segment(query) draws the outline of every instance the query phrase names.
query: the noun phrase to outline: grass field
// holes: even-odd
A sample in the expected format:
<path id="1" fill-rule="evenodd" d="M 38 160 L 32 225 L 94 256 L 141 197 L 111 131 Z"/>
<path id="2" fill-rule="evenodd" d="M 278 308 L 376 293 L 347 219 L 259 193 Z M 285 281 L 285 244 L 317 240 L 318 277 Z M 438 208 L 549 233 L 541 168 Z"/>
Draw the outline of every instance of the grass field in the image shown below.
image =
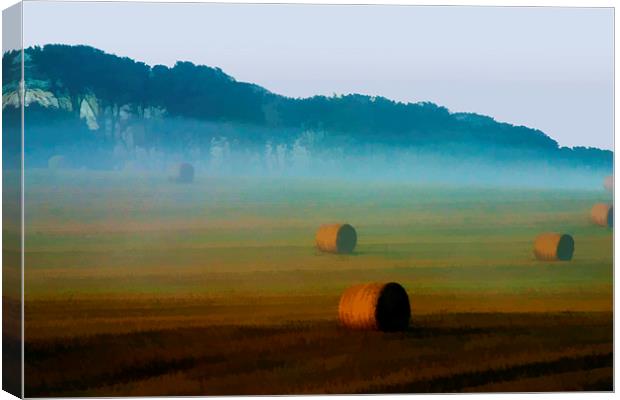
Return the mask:
<path id="1" fill-rule="evenodd" d="M 174 185 L 157 176 L 108 173 L 28 171 L 26 175 L 25 315 L 27 396 L 82 395 L 162 395 L 496 391 L 612 390 L 612 230 L 592 225 L 587 218 L 593 202 L 612 200 L 605 191 L 545 190 L 433 187 L 386 183 L 297 181 L 284 179 L 199 178 L 191 185 Z M 337 325 L 338 297 L 347 286 L 368 281 L 398 281 L 408 290 L 414 317 L 409 331 L 395 334 L 347 331 Z M 314 247 L 314 234 L 320 223 L 349 221 L 358 230 L 358 246 L 353 256 L 320 254 Z M 576 239 L 575 253 L 572 262 L 537 262 L 532 256 L 532 240 L 542 231 L 568 232 Z"/>

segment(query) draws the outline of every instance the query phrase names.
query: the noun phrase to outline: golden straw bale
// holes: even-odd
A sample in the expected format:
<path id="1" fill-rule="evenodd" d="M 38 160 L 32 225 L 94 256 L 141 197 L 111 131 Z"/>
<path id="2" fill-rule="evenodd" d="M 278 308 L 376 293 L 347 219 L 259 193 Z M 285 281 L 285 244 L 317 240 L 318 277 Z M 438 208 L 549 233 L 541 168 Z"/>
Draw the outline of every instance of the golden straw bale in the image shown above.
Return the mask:
<path id="1" fill-rule="evenodd" d="M 316 247 L 322 251 L 327 252 L 344 254 L 353 252 L 357 242 L 357 235 L 355 230 L 350 224 L 327 224 L 320 227 L 316 234 Z"/>
<path id="2" fill-rule="evenodd" d="M 538 260 L 547 261 L 568 261 L 572 259 L 574 248 L 574 240 L 571 235 L 567 234 L 553 233 L 542 233 L 536 237 L 534 244 L 534 254 Z"/>
<path id="3" fill-rule="evenodd" d="M 339 319 L 342 325 L 348 328 L 357 329 L 388 331 L 400 331 L 408 328 L 411 316 L 411 312 L 408 294 L 400 284 L 392 282 L 390 283 L 369 283 L 356 285 L 349 288 L 342 294 L 339 304 Z"/>
<path id="4" fill-rule="evenodd" d="M 613 227 L 613 206 L 609 204 L 601 203 L 597 203 L 592 207 L 591 212 L 591 219 L 595 224 L 606 227 Z"/>

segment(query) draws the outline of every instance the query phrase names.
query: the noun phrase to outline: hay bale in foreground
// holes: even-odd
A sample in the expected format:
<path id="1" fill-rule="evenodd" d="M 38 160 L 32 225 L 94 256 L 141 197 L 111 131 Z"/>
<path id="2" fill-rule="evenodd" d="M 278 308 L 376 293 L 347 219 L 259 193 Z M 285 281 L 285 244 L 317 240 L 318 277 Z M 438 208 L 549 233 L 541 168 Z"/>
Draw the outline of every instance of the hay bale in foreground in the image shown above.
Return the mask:
<path id="1" fill-rule="evenodd" d="M 343 254 L 352 253 L 357 243 L 357 235 L 355 230 L 351 225 L 344 223 L 346 224 L 330 224 L 322 225 L 316 233 L 316 247 L 322 251 L 327 252 Z"/>
<path id="2" fill-rule="evenodd" d="M 174 167 L 171 174 L 169 178 L 172 182 L 181 183 L 191 183 L 194 178 L 194 168 L 191 164 L 187 163 L 180 163 Z"/>
<path id="3" fill-rule="evenodd" d="M 605 189 L 611 192 L 615 191 L 614 190 L 614 182 L 613 175 L 608 175 L 610 176 L 605 177 L 603 185 Z"/>
<path id="4" fill-rule="evenodd" d="M 609 204 L 601 203 L 597 203 L 592 207 L 591 212 L 591 219 L 595 224 L 606 227 L 613 227 L 613 206 Z"/>
<path id="5" fill-rule="evenodd" d="M 371 283 L 356 285 L 347 289 L 340 298 L 339 307 L 339 319 L 342 325 L 348 328 L 357 329 L 388 331 L 400 331 L 408 328 L 411 316 L 411 311 L 408 294 L 400 284 L 392 282 L 390 283 Z"/>
<path id="6" fill-rule="evenodd" d="M 567 234 L 553 233 L 544 233 L 537 236 L 534 243 L 534 253 L 537 259 L 543 261 L 568 261 L 572 259 L 574 248 L 574 240 L 571 235 Z"/>

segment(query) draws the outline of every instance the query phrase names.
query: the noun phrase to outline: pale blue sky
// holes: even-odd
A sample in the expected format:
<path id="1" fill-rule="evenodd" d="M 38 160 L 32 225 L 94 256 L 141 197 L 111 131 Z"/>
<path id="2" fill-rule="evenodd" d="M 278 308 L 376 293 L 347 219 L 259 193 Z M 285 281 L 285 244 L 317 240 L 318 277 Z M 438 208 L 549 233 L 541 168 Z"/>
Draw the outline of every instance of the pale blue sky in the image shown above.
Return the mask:
<path id="1" fill-rule="evenodd" d="M 380 6 L 344 6 L 150 3 L 90 3 L 29 1 L 24 4 L 24 46 L 51 43 L 86 44 L 151 64 L 173 65 L 178 59 L 219 67 L 238 80 L 256 83 L 274 92 L 293 97 L 352 92 L 383 96 L 406 102 L 431 101 L 455 111 L 467 111 L 490 115 L 497 120 L 539 128 L 565 146 L 585 145 L 612 149 L 613 142 L 613 9 L 589 8 L 543 8 Z"/>

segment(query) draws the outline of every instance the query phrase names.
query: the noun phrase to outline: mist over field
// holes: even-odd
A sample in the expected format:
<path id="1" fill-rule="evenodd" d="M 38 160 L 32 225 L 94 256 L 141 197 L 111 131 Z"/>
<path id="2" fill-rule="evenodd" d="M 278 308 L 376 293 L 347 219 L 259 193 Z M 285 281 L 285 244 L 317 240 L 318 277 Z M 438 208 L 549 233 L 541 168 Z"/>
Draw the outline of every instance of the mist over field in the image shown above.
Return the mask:
<path id="1" fill-rule="evenodd" d="M 175 164 L 188 161 L 195 167 L 197 175 L 217 177 L 281 177 L 317 178 L 337 180 L 403 182 L 435 185 L 572 188 L 600 189 L 602 180 L 611 173 L 611 152 L 585 148 L 580 152 L 590 158 L 587 162 L 577 159 L 580 150 L 560 149 L 552 158 L 542 149 L 513 148 L 491 144 L 451 143 L 424 144 L 416 146 L 367 143 L 348 136 L 331 135 L 323 130 L 287 130 L 235 124 L 217 123 L 179 117 L 163 117 L 155 121 L 143 120 L 133 124 L 128 130 L 133 134 L 125 141 L 97 135 L 85 128 L 82 121 L 64 120 L 39 123 L 34 112 L 26 116 L 25 163 L 27 169 L 51 168 L 56 169 L 110 170 L 128 174 L 145 173 L 166 175 Z"/>
<path id="2" fill-rule="evenodd" d="M 298 98 L 280 96 L 254 84 L 239 82 L 219 69 L 180 61 L 172 68 L 159 65 L 153 67 L 86 46 L 47 45 L 25 49 L 26 106 L 24 151 L 26 168 L 76 169 L 122 171 L 126 173 L 165 173 L 178 162 L 189 162 L 195 167 L 197 175 L 212 176 L 302 177 L 332 179 L 408 182 L 421 184 L 535 187 L 600 188 L 602 179 L 612 171 L 613 152 L 594 148 L 563 147 L 544 133 L 533 128 L 502 123 L 483 115 L 453 112 L 433 103 L 402 103 L 383 98 L 355 94 Z M 9 125 L 19 123 L 19 103 L 13 76 L 18 74 L 18 57 L 13 51 L 2 56 L 7 85 L 3 88 L 3 116 Z"/>
<path id="3" fill-rule="evenodd" d="M 81 140 L 61 145 L 29 146 L 31 140 L 26 137 L 26 168 L 109 170 L 127 174 L 167 174 L 173 166 L 181 162 L 189 162 L 194 166 L 197 175 L 216 177 L 260 177 L 317 178 L 332 180 L 401 182 L 433 185 L 572 188 L 600 189 L 605 176 L 611 173 L 605 158 L 591 165 L 573 162 L 568 151 L 552 159 L 537 149 L 515 149 L 484 145 L 452 143 L 420 146 L 396 146 L 360 143 L 347 137 L 334 137 L 322 131 L 308 130 L 284 136 L 278 130 L 266 130 L 258 127 L 234 126 L 177 118 L 159 120 L 160 127 L 150 130 L 150 134 L 158 129 L 162 132 L 159 141 L 166 141 L 165 133 L 175 132 L 175 141 L 165 145 L 146 147 L 136 144 L 129 146 L 100 139 L 95 141 L 88 137 L 91 132 L 84 132 Z M 28 128 L 28 132 L 33 136 L 60 138 L 66 132 L 77 131 L 51 125 Z M 244 140 L 244 136 L 252 136 L 252 142 Z M 191 140 L 194 133 L 200 140 Z"/>

